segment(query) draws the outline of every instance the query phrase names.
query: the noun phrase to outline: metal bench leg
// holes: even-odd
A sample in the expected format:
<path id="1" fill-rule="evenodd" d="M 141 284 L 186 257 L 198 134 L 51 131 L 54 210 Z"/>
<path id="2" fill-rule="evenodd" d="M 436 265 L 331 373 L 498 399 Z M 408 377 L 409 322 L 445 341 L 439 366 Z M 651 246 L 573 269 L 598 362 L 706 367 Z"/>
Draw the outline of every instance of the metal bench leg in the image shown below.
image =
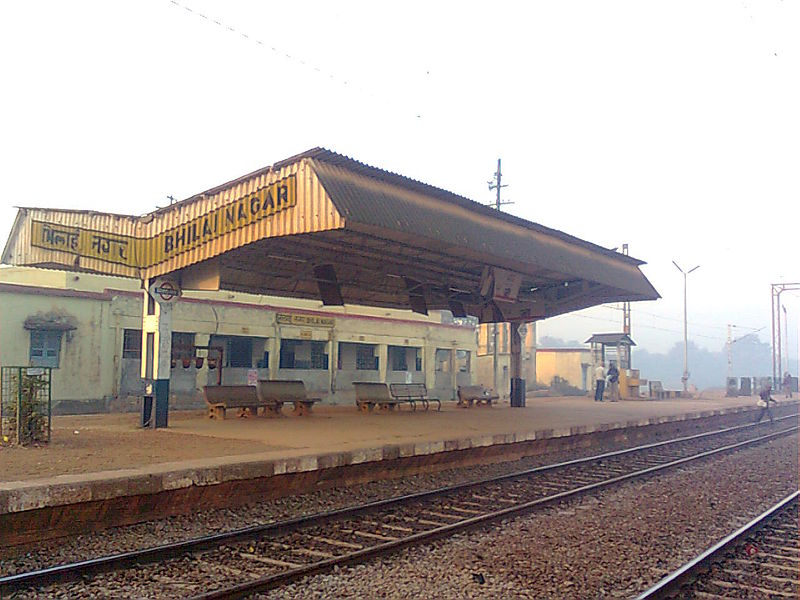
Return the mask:
<path id="1" fill-rule="evenodd" d="M 311 414 L 313 405 L 300 401 L 294 403 L 294 407 L 293 414 L 296 416 L 307 416 Z"/>

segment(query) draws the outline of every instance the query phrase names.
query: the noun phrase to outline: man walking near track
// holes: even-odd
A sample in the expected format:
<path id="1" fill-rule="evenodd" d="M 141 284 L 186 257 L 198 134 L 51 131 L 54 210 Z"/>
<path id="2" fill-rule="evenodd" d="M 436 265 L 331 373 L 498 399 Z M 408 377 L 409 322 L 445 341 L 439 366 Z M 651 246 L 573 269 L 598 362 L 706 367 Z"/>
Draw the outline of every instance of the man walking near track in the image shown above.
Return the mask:
<path id="1" fill-rule="evenodd" d="M 602 402 L 605 385 L 605 370 L 601 362 L 595 369 L 595 402 Z"/>
<path id="2" fill-rule="evenodd" d="M 783 380 L 783 390 L 786 398 L 792 398 L 792 383 L 793 383 L 791 375 L 787 370 Z"/>
<path id="3" fill-rule="evenodd" d="M 775 422 L 769 406 L 770 402 L 777 404 L 777 401 L 771 397 L 771 392 L 772 386 L 770 384 L 765 385 L 760 394 L 760 399 L 757 404 L 761 407 L 761 409 L 755 422 L 758 425 L 764 416 L 768 414 L 771 423 Z"/>

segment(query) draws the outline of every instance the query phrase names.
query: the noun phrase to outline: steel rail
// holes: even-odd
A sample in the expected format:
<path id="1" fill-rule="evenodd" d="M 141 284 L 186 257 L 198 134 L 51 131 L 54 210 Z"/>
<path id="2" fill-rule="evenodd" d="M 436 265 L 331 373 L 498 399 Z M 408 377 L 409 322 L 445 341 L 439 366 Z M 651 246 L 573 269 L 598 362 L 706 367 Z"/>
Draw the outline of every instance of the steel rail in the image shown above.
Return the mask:
<path id="1" fill-rule="evenodd" d="M 313 563 L 243 583 L 193 596 L 189 600 L 229 600 L 247 597 L 252 594 L 276 588 L 306 576 L 328 570 L 334 567 L 357 563 L 396 551 L 400 549 L 454 534 L 502 518 L 526 512 L 532 509 L 552 504 L 566 499 L 570 499 L 623 482 L 640 478 L 693 461 L 772 439 L 800 429 L 795 427 L 733 444 L 637 471 L 516 505 L 411 535 L 405 538 L 381 544 L 336 557 Z"/>
<path id="2" fill-rule="evenodd" d="M 296 517 L 273 523 L 258 525 L 142 549 L 136 550 L 0 577 L 0 591 L 7 591 L 68 581 L 104 572 L 118 570 L 135 565 L 166 560 L 190 552 L 196 552 L 216 547 L 224 543 L 232 543 L 289 532 L 310 524 L 321 524 L 375 511 L 380 509 L 507 480 L 520 478 L 530 475 L 593 462 L 684 442 L 722 435 L 727 433 L 758 427 L 753 424 L 744 424 L 677 438 L 536 467 L 480 480 L 467 482 L 370 502 L 359 505 Z M 797 414 L 776 418 L 775 422 L 798 418 Z M 778 435 L 795 430 L 791 428 L 772 435 Z"/>
<path id="3" fill-rule="evenodd" d="M 634 600 L 664 600 L 675 597 L 676 594 L 680 593 L 681 587 L 689 583 L 701 572 L 708 568 L 715 562 L 721 560 L 727 551 L 743 542 L 746 538 L 763 528 L 788 505 L 798 502 L 800 491 L 795 491 L 739 529 L 722 539 L 716 544 L 678 569 L 638 596 Z"/>

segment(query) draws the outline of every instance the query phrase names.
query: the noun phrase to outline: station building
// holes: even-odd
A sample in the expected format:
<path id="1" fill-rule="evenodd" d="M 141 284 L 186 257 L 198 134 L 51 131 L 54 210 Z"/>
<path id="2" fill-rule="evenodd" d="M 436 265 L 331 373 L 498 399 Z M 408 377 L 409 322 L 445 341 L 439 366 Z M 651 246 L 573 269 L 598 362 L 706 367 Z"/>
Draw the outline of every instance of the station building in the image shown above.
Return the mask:
<path id="1" fill-rule="evenodd" d="M 314 148 L 142 216 L 53 208 L 20 207 L 0 260 L 7 265 L 69 271 L 63 293 L 74 294 L 70 286 L 88 273 L 128 278 L 137 282 L 141 302 L 105 287 L 97 291 L 87 330 L 99 329 L 105 340 L 85 344 L 85 364 L 75 371 L 75 385 L 103 395 L 116 384 L 92 380 L 85 372 L 93 371 L 122 387 L 124 350 L 141 355 L 140 373 L 148 382 L 143 422 L 150 422 L 149 407 L 154 407 L 153 427 L 167 427 L 170 399 L 220 375 L 201 372 L 214 357 L 232 377 L 258 380 L 267 371 L 270 378 L 292 376 L 333 401 L 354 379 L 390 382 L 397 375 L 405 381 L 424 378 L 429 393 L 445 398 L 453 395 L 459 378 L 473 380 L 474 322 L 510 325 L 510 392 L 512 406 L 524 406 L 522 325 L 603 303 L 655 299 L 660 296 L 640 270 L 641 261 L 566 234 L 487 207 L 447 191 L 321 148 Z M 30 336 L 28 361 L 60 360 L 65 345 L 78 336 L 80 321 L 54 309 L 18 317 L 8 330 L 10 336 Z M 300 299 L 282 304 L 260 300 L 259 294 Z M 470 326 L 441 322 L 445 310 Z M 101 362 L 116 360 L 110 376 Z M 375 307 L 363 312 L 349 308 L 356 305 Z M 138 347 L 132 339 L 142 330 Z"/>
<path id="2" fill-rule="evenodd" d="M 592 355 L 590 347 L 560 347 L 556 348 L 536 348 L 536 370 L 538 382 L 543 385 L 550 385 L 557 376 L 570 385 L 584 391 L 590 391 L 593 387 Z"/>
<path id="3" fill-rule="evenodd" d="M 523 379 L 533 385 L 537 380 L 536 322 L 520 324 L 503 323 L 493 324 L 479 324 L 478 329 L 478 335 L 476 355 L 476 379 L 484 386 L 498 390 L 502 397 L 507 397 L 510 388 L 511 370 L 511 327 L 517 327 L 521 340 L 520 369 Z"/>
<path id="4" fill-rule="evenodd" d="M 473 324 L 452 319 L 448 312 L 433 311 L 427 316 L 400 310 L 347 305 L 322 307 L 322 302 L 231 292 L 194 292 L 187 292 L 175 303 L 173 319 L 170 401 L 175 408 L 203 406 L 202 386 L 217 384 L 245 384 L 254 379 L 301 379 L 312 393 L 330 404 L 353 401 L 353 381 L 425 383 L 435 398 L 454 399 L 457 386 L 476 383 L 476 330 Z M 140 371 L 142 344 L 142 295 L 138 281 L 125 278 L 24 267 L 0 268 L 0 364 L 53 367 L 53 399 L 56 412 L 91 412 L 134 409 L 144 392 Z"/>

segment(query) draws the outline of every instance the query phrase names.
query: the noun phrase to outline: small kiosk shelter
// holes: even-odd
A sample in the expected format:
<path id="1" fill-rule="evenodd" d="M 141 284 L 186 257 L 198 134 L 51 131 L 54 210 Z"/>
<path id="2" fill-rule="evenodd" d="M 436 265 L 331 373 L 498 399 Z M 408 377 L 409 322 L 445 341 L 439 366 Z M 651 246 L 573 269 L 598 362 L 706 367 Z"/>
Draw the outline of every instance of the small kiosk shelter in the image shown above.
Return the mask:
<path id="1" fill-rule="evenodd" d="M 167 426 L 170 362 L 171 302 L 185 290 L 227 290 L 320 300 L 325 305 L 355 304 L 406 309 L 425 314 L 430 310 L 450 310 L 457 318 L 473 314 L 482 322 L 512 322 L 512 386 L 524 393 L 524 383 L 520 378 L 520 324 L 608 302 L 657 299 L 659 295 L 640 270 L 641 261 L 496 210 L 443 190 L 317 147 L 148 214 L 139 216 L 46 208 L 20 208 L 2 256 L 2 263 L 131 277 L 140 280 L 144 294 L 142 376 L 150 383 L 148 399 L 155 404 L 154 426 Z"/>
<path id="2" fill-rule="evenodd" d="M 639 377 L 639 371 L 631 368 L 631 350 L 636 344 L 627 333 L 603 333 L 592 335 L 585 343 L 591 344 L 592 371 L 599 365 L 603 365 L 607 369 L 611 362 L 615 363 L 620 373 L 619 387 L 621 397 L 626 398 L 634 398 L 639 397 L 639 387 L 641 383 Z"/>

